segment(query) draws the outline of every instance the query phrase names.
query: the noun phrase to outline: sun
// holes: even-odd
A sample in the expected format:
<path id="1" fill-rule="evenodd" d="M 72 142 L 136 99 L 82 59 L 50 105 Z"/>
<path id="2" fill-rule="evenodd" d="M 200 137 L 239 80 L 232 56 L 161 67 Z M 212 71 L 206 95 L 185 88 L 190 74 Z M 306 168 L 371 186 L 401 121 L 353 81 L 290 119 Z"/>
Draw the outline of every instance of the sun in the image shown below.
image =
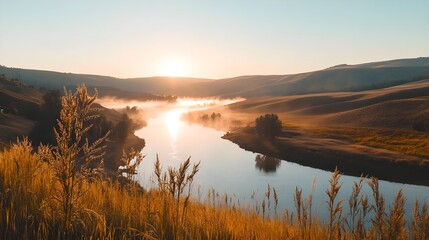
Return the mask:
<path id="1" fill-rule="evenodd" d="M 165 61 L 161 68 L 161 70 L 160 72 L 162 76 L 166 76 L 177 77 L 185 76 L 186 72 L 185 71 L 184 63 L 178 59 L 167 59 L 169 60 Z"/>

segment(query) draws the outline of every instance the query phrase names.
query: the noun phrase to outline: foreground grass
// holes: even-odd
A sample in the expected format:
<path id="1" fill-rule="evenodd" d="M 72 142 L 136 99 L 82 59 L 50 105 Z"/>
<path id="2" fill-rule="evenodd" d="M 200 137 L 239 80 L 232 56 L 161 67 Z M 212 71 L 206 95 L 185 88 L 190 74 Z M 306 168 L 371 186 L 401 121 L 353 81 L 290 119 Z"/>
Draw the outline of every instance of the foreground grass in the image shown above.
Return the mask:
<path id="1" fill-rule="evenodd" d="M 426 203 L 416 203 L 411 219 L 408 223 L 404 217 L 404 198 L 400 191 L 391 206 L 385 206 L 383 198 L 379 192 L 377 179 L 372 179 L 369 183 L 373 191 L 374 206 L 370 205 L 366 196 L 361 196 L 360 190 L 365 181 L 358 182 L 349 201 L 345 202 L 335 198 L 341 187 L 339 183 L 340 173 L 334 172 L 327 192 L 327 206 L 330 211 L 330 218 L 326 223 L 320 222 L 312 216 L 312 196 L 303 197 L 299 188 L 294 194 L 296 209 L 292 212 L 276 212 L 275 216 L 267 216 L 268 208 L 276 209 L 279 197 L 273 188 L 268 187 L 264 200 L 254 208 L 233 202 L 226 196 L 221 196 L 214 191 L 209 192 L 205 202 L 198 202 L 191 199 L 187 201 L 188 194 L 181 194 L 176 198 L 177 191 L 172 188 L 183 177 L 189 176 L 185 167 L 177 171 L 178 176 L 175 180 L 162 182 L 157 190 L 145 191 L 134 183 L 120 184 L 115 181 L 100 178 L 86 183 L 88 189 L 80 200 L 77 218 L 72 227 L 72 238 L 99 239 L 318 239 L 429 239 L 429 214 Z M 53 171 L 33 151 L 31 144 L 25 140 L 15 144 L 0 154 L 0 239 L 56 239 L 63 235 L 62 220 L 54 201 L 49 200 L 58 186 L 53 186 Z M 169 180 L 160 173 L 161 180 Z M 187 188 L 191 185 L 181 185 Z M 373 216 L 367 215 L 371 211 Z"/>

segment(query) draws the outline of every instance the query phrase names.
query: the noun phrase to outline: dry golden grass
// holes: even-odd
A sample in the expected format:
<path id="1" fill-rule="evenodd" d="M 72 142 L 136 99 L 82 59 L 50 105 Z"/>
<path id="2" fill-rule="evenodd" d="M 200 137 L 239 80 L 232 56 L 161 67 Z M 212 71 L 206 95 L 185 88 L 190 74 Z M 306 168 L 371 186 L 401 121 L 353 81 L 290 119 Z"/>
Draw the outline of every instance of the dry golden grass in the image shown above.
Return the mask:
<path id="1" fill-rule="evenodd" d="M 267 214 L 261 215 L 262 206 L 249 207 L 230 200 L 225 196 L 218 195 L 215 191 L 211 192 L 204 202 L 198 202 L 192 196 L 190 202 L 185 202 L 186 193 L 178 200 L 161 188 L 145 191 L 131 181 L 127 187 L 107 179 L 87 182 L 88 191 L 82 198 L 80 207 L 86 211 L 73 226 L 72 237 L 90 239 L 251 239 L 364 239 L 373 239 L 380 237 L 386 239 L 393 236 L 404 238 L 425 239 L 429 236 L 429 216 L 426 203 L 417 203 L 410 224 L 405 223 L 403 205 L 404 198 L 399 194 L 386 213 L 382 197 L 378 193 L 376 178 L 371 181 L 377 201 L 376 205 L 370 206 L 375 213 L 373 221 L 363 214 L 362 205 L 367 204 L 356 189 L 354 198 L 356 202 L 351 201 L 353 212 L 336 211 L 341 204 L 331 192 L 341 187 L 336 183 L 341 174 L 335 172 L 328 196 L 332 197 L 333 215 L 332 225 L 326 225 L 311 215 L 311 195 L 306 198 L 302 196 L 295 196 L 300 203 L 300 214 L 275 213 L 276 217 Z M 63 230 L 58 209 L 49 201 L 49 197 L 55 189 L 52 170 L 37 155 L 33 154 L 31 144 L 25 140 L 15 144 L 9 149 L 0 154 L 0 238 L 4 239 L 31 238 L 59 238 Z M 279 197 L 269 186 L 263 202 L 268 212 L 268 208 L 274 209 Z M 354 232 L 347 227 L 346 219 L 353 219 L 350 214 L 370 224 L 364 229 L 359 229 L 357 223 Z"/>

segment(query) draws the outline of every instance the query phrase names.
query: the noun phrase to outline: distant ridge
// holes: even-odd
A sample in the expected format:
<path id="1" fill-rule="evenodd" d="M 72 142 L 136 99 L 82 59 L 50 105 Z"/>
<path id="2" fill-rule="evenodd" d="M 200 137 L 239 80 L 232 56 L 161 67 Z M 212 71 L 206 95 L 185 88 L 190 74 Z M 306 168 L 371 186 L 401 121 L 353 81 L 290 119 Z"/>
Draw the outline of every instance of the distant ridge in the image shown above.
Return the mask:
<path id="1" fill-rule="evenodd" d="M 429 76 L 429 57 L 419 57 L 421 58 L 400 59 L 351 65 L 343 64 L 337 65 L 327 69 L 305 73 L 285 75 L 253 75 L 214 80 L 201 78 L 173 77 L 118 78 L 96 75 L 64 73 L 49 71 L 23 69 L 0 66 L 0 73 L 38 87 L 58 89 L 64 86 L 73 86 L 84 83 L 89 86 L 115 88 L 127 91 L 142 92 L 159 95 L 172 95 L 196 97 L 246 97 L 244 98 L 271 96 L 284 96 L 313 93 L 358 91 L 382 88 L 420 80 Z"/>

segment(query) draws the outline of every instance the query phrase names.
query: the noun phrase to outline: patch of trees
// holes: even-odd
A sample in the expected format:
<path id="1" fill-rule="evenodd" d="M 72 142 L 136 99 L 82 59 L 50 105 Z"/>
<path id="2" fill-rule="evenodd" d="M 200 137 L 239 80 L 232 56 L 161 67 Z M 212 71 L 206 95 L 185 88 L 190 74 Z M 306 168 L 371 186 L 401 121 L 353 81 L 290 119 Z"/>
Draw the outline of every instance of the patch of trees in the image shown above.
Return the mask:
<path id="1" fill-rule="evenodd" d="M 132 121 L 128 116 L 126 113 L 122 114 L 122 115 L 121 119 L 112 130 L 111 133 L 111 138 L 114 139 L 124 142 L 129 134 L 132 130 Z"/>
<path id="2" fill-rule="evenodd" d="M 167 101 L 169 103 L 176 103 L 178 98 L 177 96 L 171 95 L 165 95 L 157 97 L 162 101 Z"/>
<path id="3" fill-rule="evenodd" d="M 92 126 L 88 132 L 88 139 L 92 142 L 104 136 L 110 131 L 113 129 L 113 125 L 112 121 L 110 121 L 103 115 L 97 115 L 99 116 L 89 121 L 89 124 L 92 124 Z"/>
<path id="4" fill-rule="evenodd" d="M 255 120 L 256 125 L 255 127 L 256 131 L 260 137 L 266 138 L 269 139 L 273 139 L 281 133 L 282 129 L 282 123 L 279 119 L 277 114 L 264 114 L 266 115 L 262 115 Z"/>
<path id="5" fill-rule="evenodd" d="M 129 107 L 131 106 L 126 106 L 125 111 L 127 113 L 133 114 L 137 114 L 139 110 L 137 106 Z"/>
<path id="6" fill-rule="evenodd" d="M 221 119 L 221 117 L 222 117 L 220 113 L 211 112 L 213 113 L 211 115 L 207 114 L 205 114 L 200 117 L 202 119 L 200 120 L 206 121 L 210 120 L 215 121 Z"/>
<path id="7" fill-rule="evenodd" d="M 51 90 L 46 93 L 43 97 L 44 102 L 42 105 L 38 114 L 36 122 L 31 131 L 29 135 L 30 140 L 37 146 L 41 143 L 46 144 L 54 145 L 56 141 L 53 129 L 57 124 L 57 120 L 60 116 L 61 104 L 61 96 L 59 90 Z"/>
<path id="8" fill-rule="evenodd" d="M 61 95 L 59 91 L 55 90 L 51 90 L 46 93 L 43 98 L 44 102 L 40 109 L 36 122 L 29 135 L 30 140 L 37 146 L 41 143 L 45 144 L 55 145 L 56 141 L 53 129 L 57 127 L 57 121 L 60 117 L 61 105 Z M 95 111 L 90 114 L 90 118 L 85 124 L 86 127 L 93 125 L 86 134 L 86 136 L 91 143 L 103 137 L 110 131 L 108 139 L 118 141 L 122 143 L 125 141 L 128 135 L 132 130 L 132 122 L 126 113 L 122 114 L 120 121 L 116 124 L 106 118 L 106 116 Z M 97 117 L 91 117 L 92 115 L 97 115 Z"/>

